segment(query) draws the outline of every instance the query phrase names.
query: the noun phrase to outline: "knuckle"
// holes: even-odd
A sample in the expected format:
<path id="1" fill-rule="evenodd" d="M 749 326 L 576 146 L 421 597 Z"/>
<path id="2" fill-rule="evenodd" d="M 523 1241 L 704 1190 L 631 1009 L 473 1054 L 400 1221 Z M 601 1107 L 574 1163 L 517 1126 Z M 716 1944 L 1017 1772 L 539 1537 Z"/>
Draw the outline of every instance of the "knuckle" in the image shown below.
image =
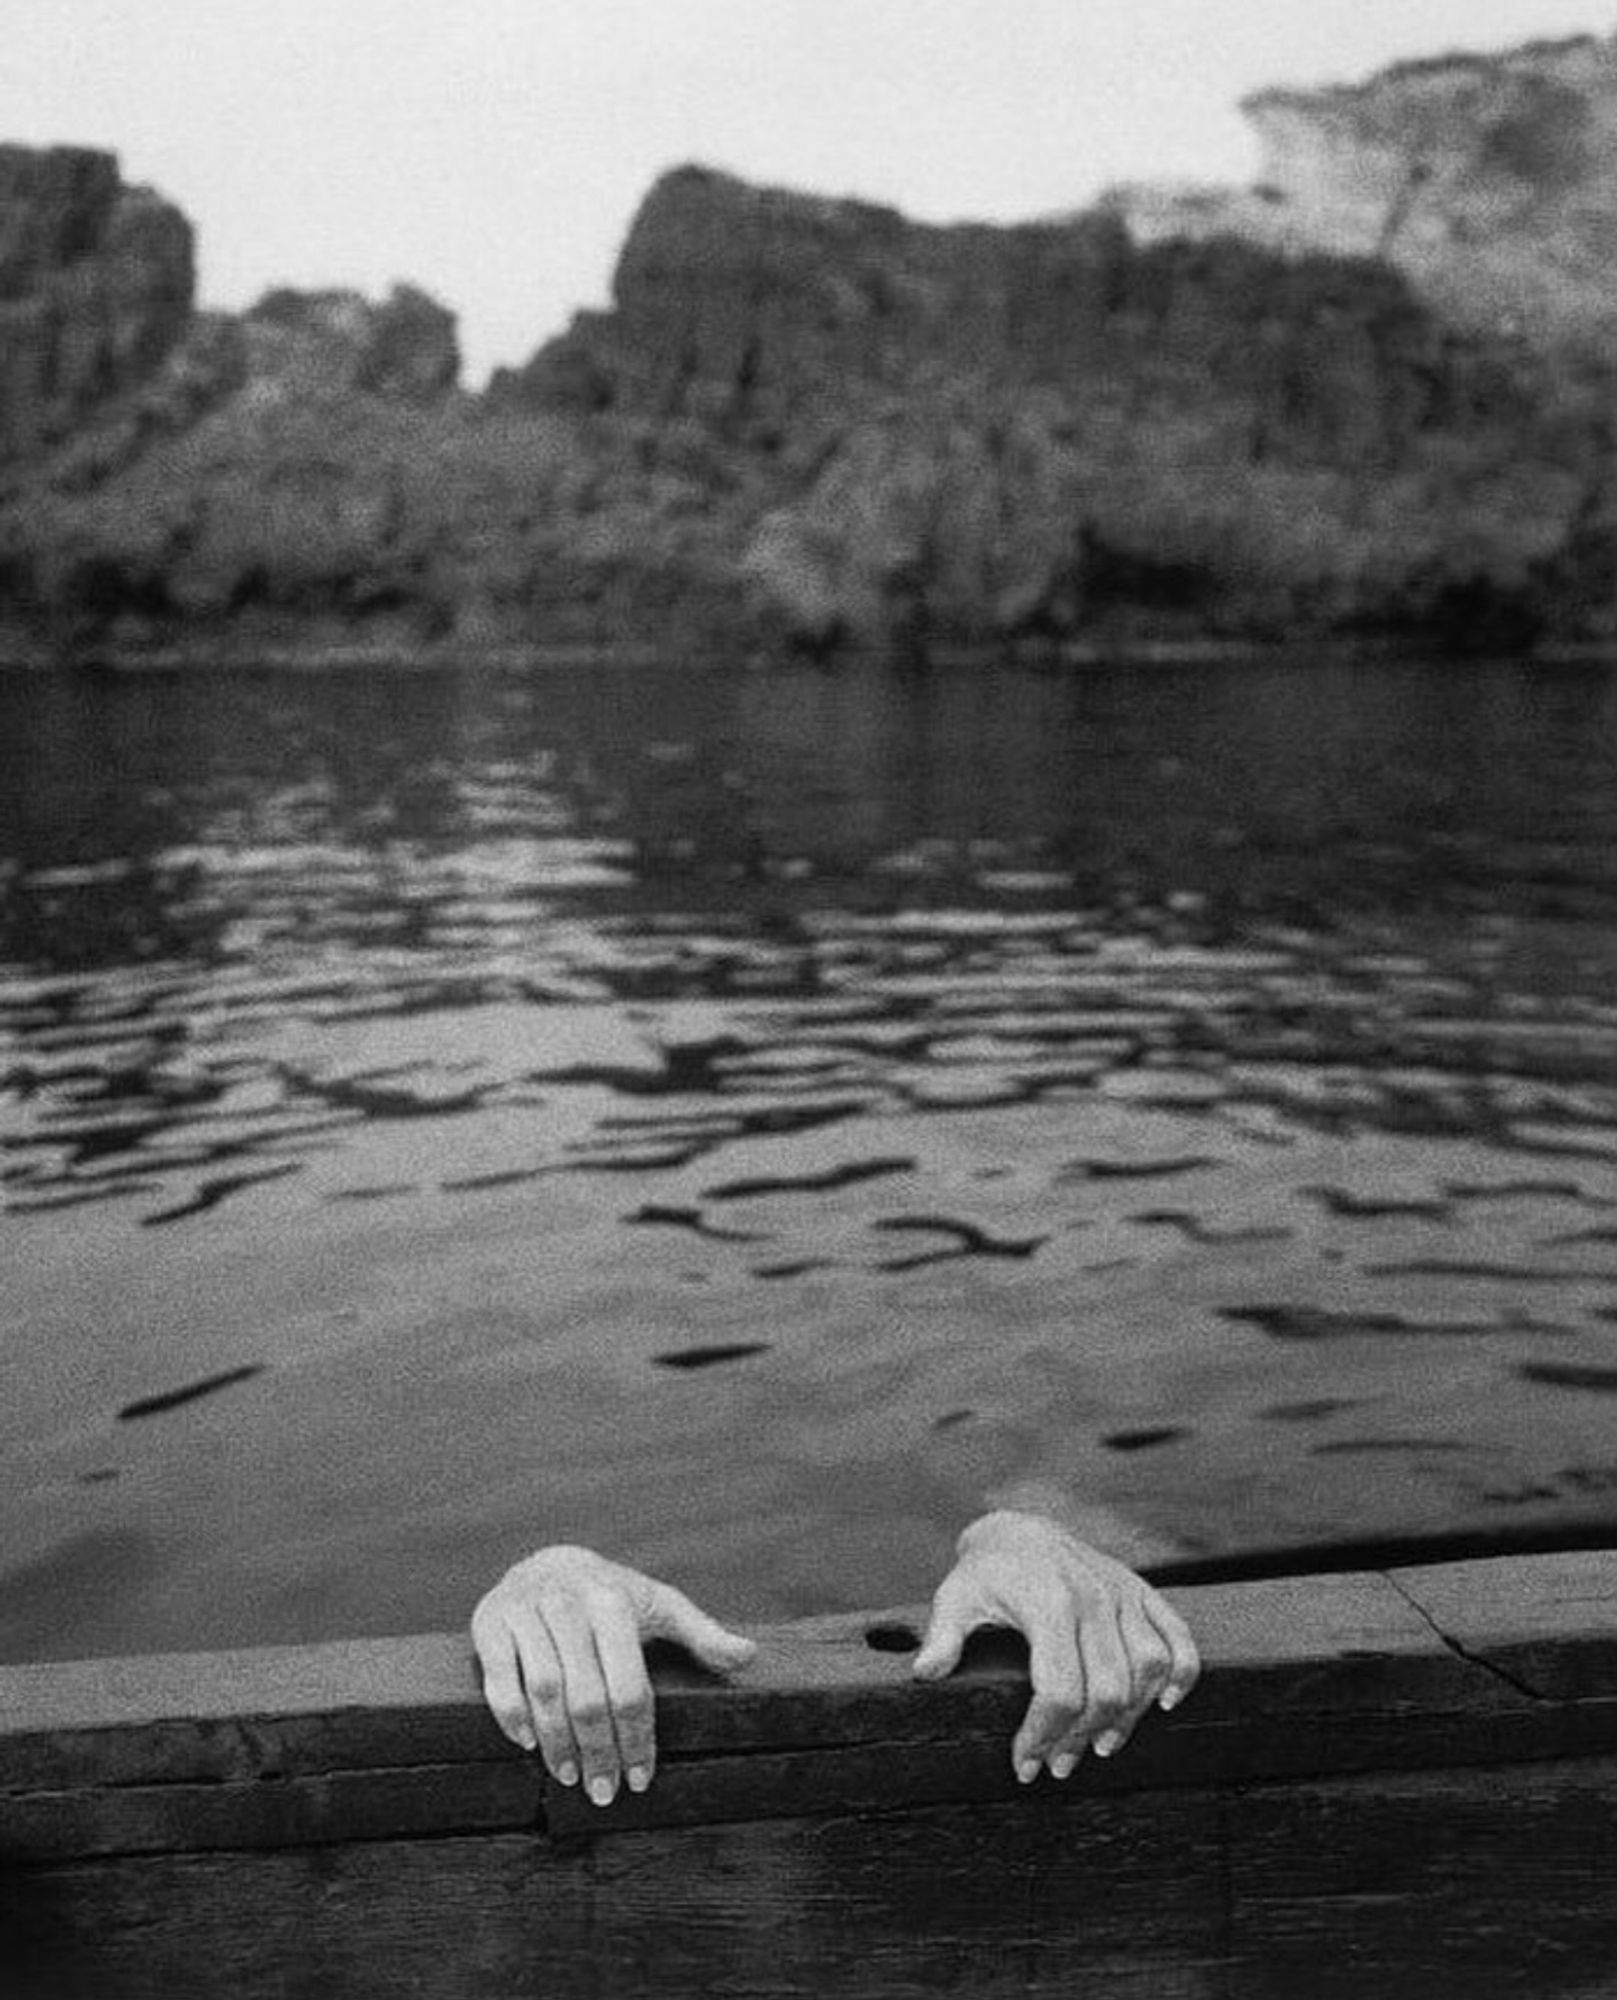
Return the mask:
<path id="1" fill-rule="evenodd" d="M 522 1692 L 514 1676 L 486 1677 L 483 1684 L 483 1699 L 488 1709 L 503 1725 L 509 1717 L 522 1715 L 524 1708 Z"/>
<path id="2" fill-rule="evenodd" d="M 539 1706 L 549 1708 L 560 1707 L 564 1688 L 559 1677 L 553 1672 L 540 1670 L 527 1674 L 525 1678 L 530 1699 Z"/>
<path id="3" fill-rule="evenodd" d="M 519 1691 L 519 1678 L 517 1662 L 508 1648 L 499 1648 L 480 1654 L 478 1662 L 481 1682 L 486 1700 L 492 1705 L 498 1700 L 514 1697 Z"/>
<path id="4" fill-rule="evenodd" d="M 653 1703 L 649 1688 L 641 1690 L 634 1690 L 614 1704 L 614 1715 L 619 1724 L 634 1730 L 642 1730 L 650 1724 L 653 1714 Z"/>
<path id="5" fill-rule="evenodd" d="M 1159 1599 L 1156 1622 L 1174 1651 L 1194 1658 L 1196 1652 L 1196 1645 L 1190 1628 L 1179 1614 L 1169 1605 Z"/>
<path id="6" fill-rule="evenodd" d="M 1128 1682 L 1123 1676 L 1110 1672 L 1101 1672 L 1093 1675 L 1088 1692 L 1087 1712 L 1097 1722 L 1115 1723 L 1127 1712 L 1132 1691 Z"/>
<path id="7" fill-rule="evenodd" d="M 1068 1731 L 1081 1717 L 1084 1705 L 1081 1692 L 1076 1687 L 1064 1686 L 1045 1692 L 1040 1704 L 1040 1720 L 1046 1731 Z"/>
<path id="8" fill-rule="evenodd" d="M 513 1634 L 512 1607 L 497 1589 L 483 1598 L 475 1608 L 470 1623 L 470 1634 L 478 1651 L 483 1655 L 509 1645 Z"/>
<path id="9" fill-rule="evenodd" d="M 570 1713 L 575 1729 L 581 1733 L 596 1736 L 610 1732 L 610 1716 L 604 1700 L 591 1696 L 571 1703 Z"/>
<path id="10" fill-rule="evenodd" d="M 578 1593 L 582 1605 L 593 1621 L 620 1616 L 633 1608 L 627 1592 L 615 1580 L 592 1578 L 584 1582 Z"/>
<path id="11" fill-rule="evenodd" d="M 1177 1684 L 1187 1688 L 1200 1676 L 1201 1663 L 1195 1647 L 1191 1645 L 1171 1644 L 1168 1649 L 1170 1678 Z"/>

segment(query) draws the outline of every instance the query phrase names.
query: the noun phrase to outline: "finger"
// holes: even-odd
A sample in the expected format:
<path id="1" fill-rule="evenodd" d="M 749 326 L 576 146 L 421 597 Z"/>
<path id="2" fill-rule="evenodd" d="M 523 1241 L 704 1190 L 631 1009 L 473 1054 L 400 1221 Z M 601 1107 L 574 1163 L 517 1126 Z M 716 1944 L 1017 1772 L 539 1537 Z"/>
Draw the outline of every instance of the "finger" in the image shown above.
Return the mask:
<path id="1" fill-rule="evenodd" d="M 621 1597 L 608 1594 L 591 1604 L 595 1640 L 621 1763 L 631 1790 L 639 1793 L 647 1790 L 655 1769 L 654 1695 L 645 1666 L 638 1624 L 631 1609 Z"/>
<path id="2" fill-rule="evenodd" d="M 1132 1676 L 1115 1606 L 1111 1597 L 1099 1597 L 1087 1603 L 1079 1623 L 1078 1640 L 1086 1687 L 1084 1728 L 1098 1756 L 1112 1756 L 1123 1745 L 1131 1719 Z"/>
<path id="3" fill-rule="evenodd" d="M 1062 1781 L 1070 1778 L 1089 1748 L 1088 1741 L 1081 1724 L 1046 1749 L 1046 1761 L 1052 1777 Z"/>
<path id="4" fill-rule="evenodd" d="M 583 1780 L 592 1802 L 603 1807 L 614 1799 L 622 1773 L 604 1676 L 601 1669 L 590 1619 L 576 1598 L 566 1597 L 546 1605 L 546 1621 L 560 1661 L 567 1715 L 578 1747 Z"/>
<path id="5" fill-rule="evenodd" d="M 554 1645 L 537 1611 L 528 1606 L 510 1615 L 510 1627 L 520 1666 L 524 1700 L 531 1719 L 532 1730 L 547 1769 L 565 1786 L 578 1783 L 579 1755 L 565 1705 L 562 1671 Z"/>
<path id="6" fill-rule="evenodd" d="M 962 1597 L 945 1582 L 935 1594 L 927 1631 L 912 1663 L 912 1674 L 923 1681 L 945 1678 L 957 1665 L 974 1622 Z"/>
<path id="7" fill-rule="evenodd" d="M 1166 1687 L 1171 1666 L 1171 1652 L 1140 1602 L 1132 1598 L 1123 1604 L 1119 1619 L 1119 1629 L 1126 1656 L 1130 1688 L 1127 1714 L 1112 1733 L 1118 1738 L 1115 1748 L 1120 1749 L 1131 1737 L 1147 1709 L 1158 1699 Z"/>
<path id="8" fill-rule="evenodd" d="M 1200 1678 L 1201 1664 L 1198 1650 L 1188 1625 L 1173 1607 L 1156 1592 L 1150 1592 L 1146 1600 L 1146 1612 L 1170 1651 L 1170 1666 L 1166 1684 L 1159 1698 L 1159 1705 L 1165 1712 L 1175 1708 L 1191 1693 Z"/>
<path id="9" fill-rule="evenodd" d="M 1069 1753 L 1069 1740 L 1086 1715 L 1087 1666 L 1080 1653 L 1075 1630 L 1064 1611 L 1049 1611 L 1030 1623 L 1028 1633 L 1033 1697 L 1013 1744 L 1012 1755 L 1020 1781 L 1030 1783 L 1044 1760 Z"/>
<path id="10" fill-rule="evenodd" d="M 1045 1761 L 1053 1777 L 1064 1781 L 1072 1776 L 1089 1752 L 1089 1731 L 1085 1726 L 1083 1708 L 1079 1708 L 1077 1719 L 1045 1745 Z"/>
<path id="11" fill-rule="evenodd" d="M 732 1673 L 752 1659 L 757 1651 L 755 1642 L 722 1626 L 671 1585 L 658 1585 L 653 1594 L 646 1625 L 647 1633 L 674 1640 L 694 1655 L 701 1663 L 720 1673 Z"/>
<path id="12" fill-rule="evenodd" d="M 505 1737 L 525 1750 L 532 1751 L 536 1745 L 534 1725 L 524 1693 L 515 1638 L 504 1621 L 491 1616 L 485 1619 L 481 1613 L 473 1621 L 472 1633 L 481 1671 L 484 1700 Z"/>

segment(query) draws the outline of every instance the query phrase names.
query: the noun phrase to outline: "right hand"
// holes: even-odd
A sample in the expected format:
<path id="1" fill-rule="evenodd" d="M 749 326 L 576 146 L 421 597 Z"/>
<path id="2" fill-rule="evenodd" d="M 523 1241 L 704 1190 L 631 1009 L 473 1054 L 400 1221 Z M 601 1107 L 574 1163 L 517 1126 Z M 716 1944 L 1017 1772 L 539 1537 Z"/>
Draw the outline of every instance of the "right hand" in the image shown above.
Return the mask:
<path id="1" fill-rule="evenodd" d="M 1029 1642 L 1032 1700 L 1012 1745 L 1012 1760 L 1020 1781 L 1031 1784 L 1044 1763 L 1058 1780 L 1068 1778 L 1089 1746 L 1104 1759 L 1120 1750 L 1151 1704 L 1171 1710 L 1192 1691 L 1201 1669 L 1196 1645 L 1182 1618 L 1144 1579 L 1044 1515 L 1000 1509 L 973 1523 L 959 1539 L 959 1559 L 935 1594 L 931 1623 L 912 1667 L 917 1678 L 936 1681 L 954 1669 L 970 1632 L 983 1625 L 1020 1629 Z"/>
<path id="2" fill-rule="evenodd" d="M 526 1750 L 538 1748 L 550 1773 L 563 1785 L 583 1783 L 593 1804 L 609 1806 L 624 1779 L 632 1791 L 644 1792 L 652 1781 L 656 1759 L 653 1693 L 643 1660 L 643 1641 L 654 1636 L 674 1641 L 715 1672 L 731 1674 L 754 1657 L 753 1642 L 722 1627 L 677 1590 L 582 1547 L 554 1544 L 517 1563 L 478 1603 L 470 1625 L 488 1705 L 505 1736 Z"/>

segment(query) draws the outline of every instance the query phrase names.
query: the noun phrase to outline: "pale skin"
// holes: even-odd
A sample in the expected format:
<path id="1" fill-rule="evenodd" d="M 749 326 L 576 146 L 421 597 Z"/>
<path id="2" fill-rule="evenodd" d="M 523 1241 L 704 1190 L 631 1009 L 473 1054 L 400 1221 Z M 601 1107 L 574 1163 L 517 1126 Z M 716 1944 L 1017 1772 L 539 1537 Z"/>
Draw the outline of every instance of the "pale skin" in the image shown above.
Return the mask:
<path id="1" fill-rule="evenodd" d="M 978 1517 L 959 1537 L 956 1560 L 933 1597 L 930 1621 L 911 1670 L 919 1681 L 942 1680 L 955 1668 L 970 1632 L 985 1626 L 1016 1629 L 1028 1640 L 1032 1696 L 1009 1752 L 1019 1780 L 1031 1784 L 1045 1768 L 1057 1779 L 1068 1779 L 1087 1749 L 1104 1758 L 1119 1752 L 1150 1708 L 1175 1708 L 1194 1687 L 1201 1667 L 1191 1631 L 1170 1604 L 1126 1564 L 1088 1544 L 1050 1514 L 1005 1506 Z M 674 1640 L 706 1667 L 726 1677 L 740 1674 L 756 1652 L 752 1640 L 719 1624 L 674 1588 L 583 1547 L 555 1544 L 516 1564 L 478 1604 L 471 1624 L 487 1702 L 505 1736 L 526 1750 L 537 1750 L 557 1783 L 582 1786 L 596 1805 L 609 1806 L 623 1784 L 636 1794 L 650 1788 L 656 1770 L 655 1701 L 642 1654 L 646 1640 Z"/>

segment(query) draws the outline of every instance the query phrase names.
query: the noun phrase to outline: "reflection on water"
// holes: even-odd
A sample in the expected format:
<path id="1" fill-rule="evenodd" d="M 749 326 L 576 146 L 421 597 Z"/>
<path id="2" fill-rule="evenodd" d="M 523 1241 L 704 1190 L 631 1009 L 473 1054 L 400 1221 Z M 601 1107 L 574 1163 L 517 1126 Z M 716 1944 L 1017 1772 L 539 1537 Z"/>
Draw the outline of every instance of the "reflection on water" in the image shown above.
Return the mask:
<path id="1" fill-rule="evenodd" d="M 1617 1329 L 1617 674 L 1291 662 L 1078 676 L 649 672 L 0 681 L 0 970 L 6 1232 L 30 1275 L 12 1483 L 45 1503 L 104 1413 L 184 1389 L 163 1370 L 228 1385 L 197 1411 L 243 1399 L 323 1244 L 333 1266 L 389 1228 L 475 1230 L 474 1215 L 552 1217 L 546 1284 L 584 1283 L 597 1237 L 662 1359 L 713 1384 L 761 1367 L 780 1325 L 831 1323 L 873 1281 L 893 1322 L 937 1324 L 933 1284 L 968 1269 L 1027 1354 L 1068 1318 L 1077 1274 L 1120 1328 L 1170 1298 L 1264 1349 L 1266 1374 L 1240 1342 L 1215 1383 L 1208 1353 L 1112 1380 L 1085 1424 L 1111 1452 L 1160 1467 L 1198 1442 L 1248 1497 L 1225 1507 L 1214 1544 L 1400 1524 L 1338 1484 L 1317 1513 L 1296 1497 L 1334 1459 L 1395 1456 L 1405 1431 L 1322 1435 L 1299 1470 L 1268 1480 L 1278 1447 L 1210 1446 L 1184 1396 L 1263 1403 L 1282 1349 L 1349 1349 L 1397 1372 L 1416 1332 L 1496 1345 L 1476 1379 L 1514 1383 L 1523 1432 L 1557 1441 L 1492 1488 L 1579 1518 L 1610 1504 L 1617 1475 L 1568 1434 L 1611 1388 Z M 81 1342 L 112 1274 L 147 1297 L 122 1323 L 144 1365 L 77 1405 L 30 1344 L 53 1302 L 74 1294 Z M 175 1298 L 249 1232 L 267 1245 L 228 1341 L 170 1343 Z M 1000 1413 L 988 1471 L 1050 1455 L 1049 1384 Z M 667 1340 L 671 1292 L 699 1283 L 756 1338 Z M 1428 1410 L 1420 1474 L 1462 1523 L 1487 1507 L 1438 1454 Z M 924 1410 L 896 1377 L 881 1410 L 968 1439 L 984 1413 Z M 1338 1396 L 1318 1363 L 1290 1401 L 1323 1422 L 1364 1397 Z M 1176 1533 L 1210 1467 L 1157 1477 Z M 118 1484 L 101 1463 L 79 1466 L 75 1486 Z M 736 1504 L 773 1504 L 737 1473 Z"/>
<path id="2" fill-rule="evenodd" d="M 1192 1078 L 1228 1112 L 1352 1128 L 1471 1129 L 1508 1144 L 1512 1120 L 1583 1127 L 1617 1052 L 1617 715 L 1605 676 L 1543 689 L 1520 677 L 1359 670 L 1151 678 L 952 680 L 606 678 L 13 685 L 5 691 L 3 1011 L 19 1118 L 5 1167 L 14 1214 L 118 1200 L 145 1225 L 177 1220 L 324 1161 L 323 1199 L 373 1192 L 339 1167 L 386 1160 L 388 1121 L 453 1120 L 511 1175 L 681 1162 L 761 1131 L 796 1130 L 877 1108 L 1012 1103 L 1120 1082 L 1183 1097 Z"/>

